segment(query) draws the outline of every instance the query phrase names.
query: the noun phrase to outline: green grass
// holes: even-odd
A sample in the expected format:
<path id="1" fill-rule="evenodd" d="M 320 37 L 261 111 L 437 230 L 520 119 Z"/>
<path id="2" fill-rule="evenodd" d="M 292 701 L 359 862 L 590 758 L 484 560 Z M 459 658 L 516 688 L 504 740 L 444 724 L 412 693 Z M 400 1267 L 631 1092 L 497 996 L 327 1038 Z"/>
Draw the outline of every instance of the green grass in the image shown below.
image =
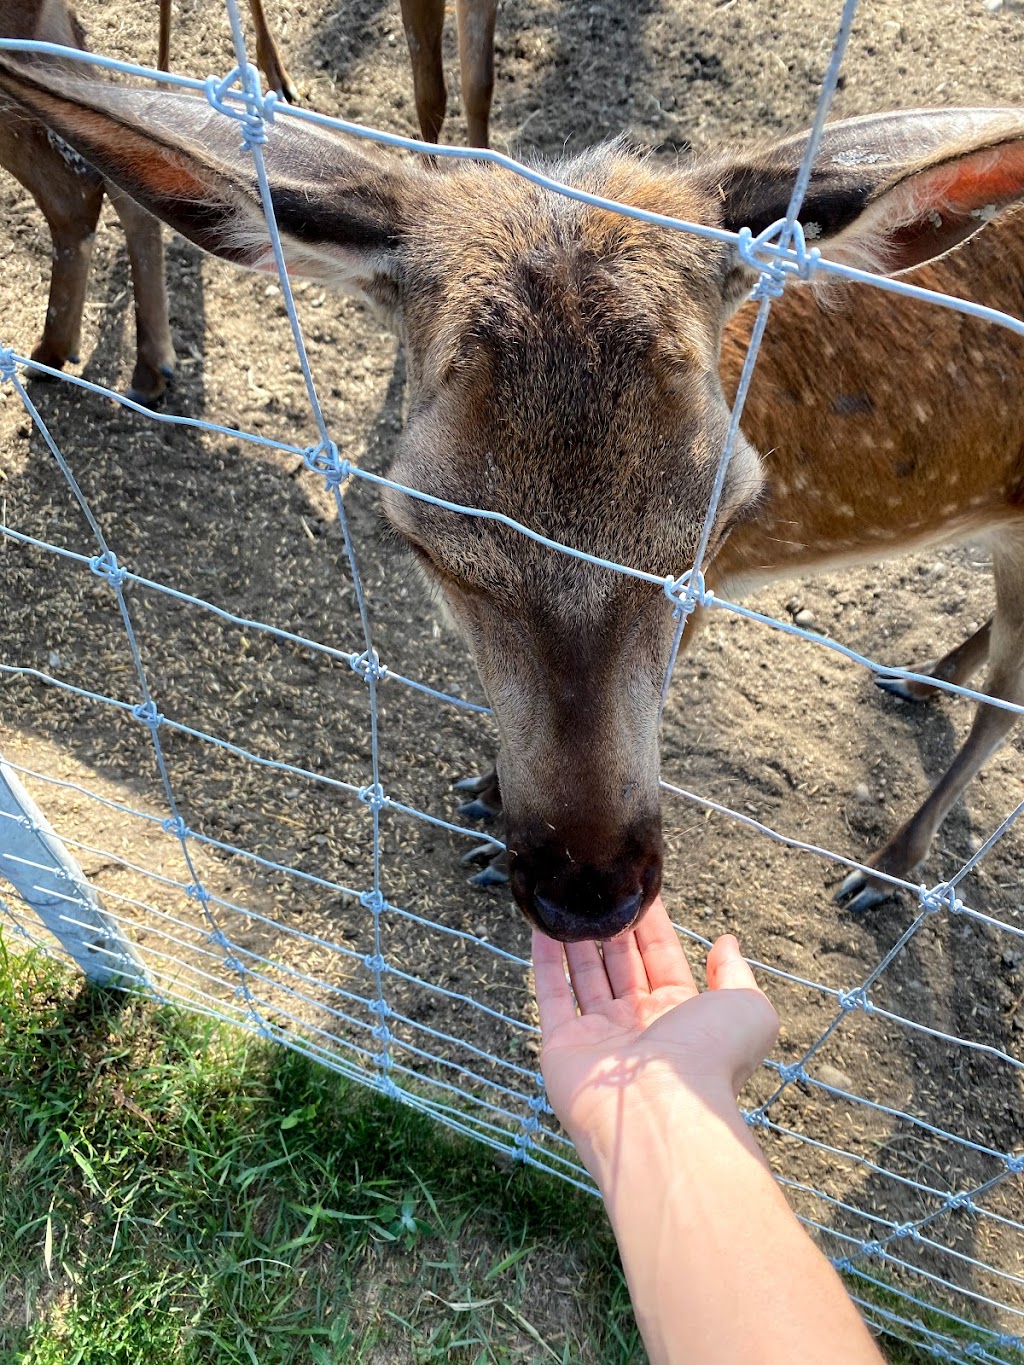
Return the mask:
<path id="1" fill-rule="evenodd" d="M 0 1365 L 335 1365 L 416 1362 L 553 1362 L 613 1365 L 645 1359 L 614 1248 L 597 1202 L 542 1173 L 520 1169 L 288 1051 L 176 1010 L 92 988 L 41 954 L 8 954 L 0 939 Z M 931 1359 L 894 1344 L 891 1359 L 898 1365 Z"/>

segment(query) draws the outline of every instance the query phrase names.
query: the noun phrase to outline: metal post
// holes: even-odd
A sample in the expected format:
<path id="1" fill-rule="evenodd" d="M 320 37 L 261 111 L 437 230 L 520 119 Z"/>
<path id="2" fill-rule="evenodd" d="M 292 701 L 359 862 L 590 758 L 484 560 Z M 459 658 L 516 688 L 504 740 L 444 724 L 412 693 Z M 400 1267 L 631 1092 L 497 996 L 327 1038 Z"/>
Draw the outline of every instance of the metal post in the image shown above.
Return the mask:
<path id="1" fill-rule="evenodd" d="M 103 985 L 147 985 L 147 975 L 141 959 L 114 919 L 104 911 L 98 894 L 88 883 L 83 872 L 10 766 L 0 759 L 0 871 L 90 980 Z"/>

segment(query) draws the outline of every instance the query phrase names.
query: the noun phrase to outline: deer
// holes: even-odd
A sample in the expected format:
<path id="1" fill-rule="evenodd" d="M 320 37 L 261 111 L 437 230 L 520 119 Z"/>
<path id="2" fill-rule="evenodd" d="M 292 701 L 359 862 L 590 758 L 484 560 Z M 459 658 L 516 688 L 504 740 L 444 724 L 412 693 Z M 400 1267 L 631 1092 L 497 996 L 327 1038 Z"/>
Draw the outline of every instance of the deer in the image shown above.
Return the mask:
<path id="1" fill-rule="evenodd" d="M 290 103 L 297 103 L 299 98 L 296 87 L 285 65 L 276 41 L 269 26 L 261 0 L 248 0 L 256 38 L 256 60 L 270 87 Z M 170 49 L 172 0 L 159 0 L 157 66 L 160 71 L 170 71 Z"/>
<path id="2" fill-rule="evenodd" d="M 447 107 L 447 88 L 443 69 L 442 46 L 445 6 L 444 0 L 399 0 L 411 64 L 416 112 L 424 141 L 439 142 Z M 461 90 L 470 146 L 489 146 L 489 123 L 494 81 L 493 55 L 497 0 L 456 0 Z M 271 88 L 294 104 L 299 96 L 284 64 L 260 0 L 248 0 L 256 35 L 256 59 Z M 160 0 L 159 21 L 158 68 L 165 71 L 169 69 L 171 0 Z"/>
<path id="3" fill-rule="evenodd" d="M 0 98 L 0 162 L 32 195 L 47 221 L 53 246 L 49 295 L 42 336 L 30 353 L 31 359 L 56 370 L 78 361 L 90 258 L 104 194 L 108 193 L 125 233 L 134 292 L 137 346 L 135 363 L 127 396 L 138 403 L 151 404 L 162 396 L 173 373 L 175 357 L 169 326 L 160 223 L 115 185 L 104 182 L 103 177 L 46 126 Z M 0 37 L 52 42 L 84 50 L 85 34 L 72 9 L 62 0 L 0 0 Z M 53 58 L 37 58 L 34 64 L 55 68 Z"/>
<path id="4" fill-rule="evenodd" d="M 493 804 L 501 803 L 511 893 L 527 920 L 561 942 L 610 939 L 634 928 L 659 891 L 663 867 L 658 740 L 662 685 L 676 624 L 662 578 L 694 563 L 752 319 L 743 306 L 758 275 L 727 239 L 698 237 L 554 194 L 500 165 L 467 160 L 450 169 L 364 150 L 350 137 L 280 118 L 263 149 L 288 270 L 357 295 L 400 334 L 408 360 L 408 417 L 392 463 L 383 509 L 466 640 L 499 732 Z M 868 287 L 847 287 L 838 307 L 797 286 L 776 301 L 737 442 L 722 485 L 703 569 L 710 589 L 726 596 L 766 581 L 980 535 L 992 548 L 996 605 L 991 622 L 937 664 L 932 677 L 963 682 L 988 658 L 987 694 L 1018 706 L 1024 699 L 1024 484 L 1018 396 L 1024 372 L 1022 341 L 1008 330 Z M 829 259 L 864 263 L 944 292 L 997 304 L 1017 295 L 1024 265 L 1024 110 L 948 109 L 879 114 L 827 123 L 800 214 L 805 233 Z M 0 88 L 149 210 L 206 251 L 260 272 L 274 268 L 253 168 L 235 127 L 203 99 L 77 80 L 3 60 Z M 784 216 L 806 135 L 664 165 L 614 141 L 547 166 L 564 183 L 601 197 L 727 232 L 761 232 Z M 847 906 L 864 910 L 921 862 L 945 813 L 1013 725 L 1014 712 L 981 702 L 963 749 L 920 808 L 840 891 Z M 549 548 L 498 519 L 469 516 L 456 507 L 484 508 L 587 555 L 652 575 L 654 582 Z"/>
<path id="5" fill-rule="evenodd" d="M 105 189 L 125 229 L 135 300 L 137 355 L 127 397 L 140 404 L 153 404 L 162 397 L 173 375 L 175 357 L 169 328 L 162 241 L 158 224 L 61 142 L 40 123 L 12 115 L 9 105 L 0 104 L 0 162 L 32 195 L 47 220 L 53 246 L 50 289 L 42 336 L 29 357 L 54 370 L 78 361 L 89 264 Z M 436 0 L 402 0 L 401 6 L 412 66 L 417 112 L 424 141 L 439 141 L 447 100 L 441 54 L 444 5 Z M 471 144 L 486 148 L 493 83 L 493 45 L 497 0 L 457 0 L 462 91 Z M 0 36 L 50 42 L 86 50 L 85 32 L 67 0 L 0 0 Z M 261 0 L 249 0 L 256 34 L 256 59 L 270 86 L 292 104 L 299 98 L 269 26 Z M 158 69 L 170 70 L 171 0 L 159 0 Z"/>
<path id="6" fill-rule="evenodd" d="M 494 39 L 498 0 L 456 0 L 456 9 L 461 91 L 469 145 L 484 148 L 489 147 L 489 124 L 494 82 Z M 416 111 L 424 142 L 439 142 L 447 107 L 447 93 L 442 60 L 442 43 L 445 5 L 444 0 L 399 0 L 411 63 Z"/>

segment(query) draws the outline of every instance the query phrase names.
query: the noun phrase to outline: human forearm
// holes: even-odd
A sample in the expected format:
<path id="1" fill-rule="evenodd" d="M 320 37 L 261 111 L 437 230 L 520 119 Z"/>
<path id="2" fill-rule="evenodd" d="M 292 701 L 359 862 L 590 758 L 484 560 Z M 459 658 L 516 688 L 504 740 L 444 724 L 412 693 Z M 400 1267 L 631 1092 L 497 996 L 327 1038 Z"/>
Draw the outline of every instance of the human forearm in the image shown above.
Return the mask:
<path id="1" fill-rule="evenodd" d="M 623 1096 L 618 1125 L 584 1146 L 583 1156 L 601 1187 L 620 1249 L 631 1294 L 652 1365 L 738 1365 L 825 1364 L 841 1358 L 849 1365 L 876 1365 L 881 1359 L 837 1275 L 800 1227 L 726 1091 L 701 1096 L 679 1085 L 652 1099 L 636 1090 Z"/>

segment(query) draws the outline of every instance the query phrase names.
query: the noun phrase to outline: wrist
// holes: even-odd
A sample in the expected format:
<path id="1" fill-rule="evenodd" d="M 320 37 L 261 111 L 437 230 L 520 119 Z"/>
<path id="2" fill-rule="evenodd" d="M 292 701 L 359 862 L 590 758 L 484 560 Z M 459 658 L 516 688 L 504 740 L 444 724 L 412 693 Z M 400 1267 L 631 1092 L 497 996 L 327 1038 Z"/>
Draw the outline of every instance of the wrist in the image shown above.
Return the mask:
<path id="1" fill-rule="evenodd" d="M 571 1132 L 577 1151 L 607 1200 L 623 1186 L 625 1175 L 643 1182 L 678 1165 L 681 1152 L 708 1139 L 718 1142 L 730 1134 L 747 1145 L 753 1145 L 728 1081 L 721 1076 L 684 1076 L 667 1060 L 649 1064 L 628 1085 L 608 1086 L 589 1113 L 578 1115 Z"/>

